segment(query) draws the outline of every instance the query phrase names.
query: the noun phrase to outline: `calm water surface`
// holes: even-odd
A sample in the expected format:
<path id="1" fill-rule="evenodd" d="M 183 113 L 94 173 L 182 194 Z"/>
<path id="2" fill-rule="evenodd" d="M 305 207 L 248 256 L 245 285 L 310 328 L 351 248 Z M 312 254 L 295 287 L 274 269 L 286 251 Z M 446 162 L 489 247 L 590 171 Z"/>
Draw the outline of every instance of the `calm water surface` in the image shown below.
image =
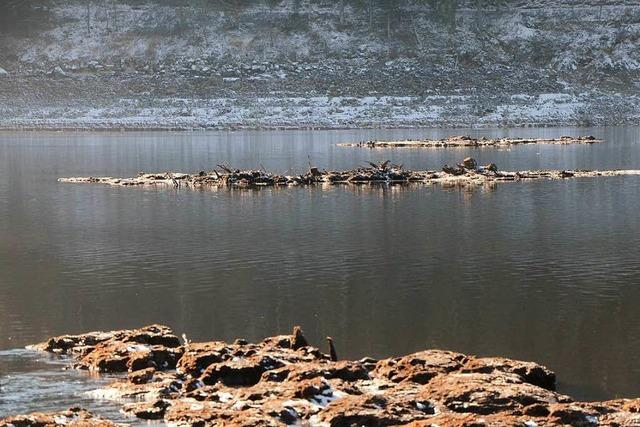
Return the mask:
<path id="1" fill-rule="evenodd" d="M 263 166 L 274 171 L 303 171 L 309 159 L 325 168 L 350 168 L 368 161 L 392 160 L 414 169 L 435 169 L 472 154 L 480 163 L 496 162 L 501 169 L 552 168 L 640 168 L 640 128 L 600 128 L 596 129 L 531 129 L 464 131 L 398 130 L 184 133 L 47 133 L 0 134 L 0 351 L 0 415 L 37 409 L 60 409 L 78 401 L 101 412 L 110 411 L 82 394 L 96 383 L 78 373 L 60 371 L 60 363 L 16 349 L 61 333 L 140 326 L 154 322 L 165 323 L 192 339 L 255 339 L 289 330 L 300 323 L 311 341 L 320 344 L 323 337 L 333 335 L 341 357 L 398 355 L 427 348 L 443 348 L 481 355 L 499 355 L 541 362 L 559 373 L 559 390 L 587 400 L 640 395 L 640 176 L 503 184 L 493 189 L 445 190 L 439 187 L 338 187 L 327 190 L 295 188 L 254 191 L 199 191 L 58 184 L 57 177 L 92 175 L 131 176 L 142 170 L 195 172 L 225 162 L 239 168 Z M 609 141 L 593 146 L 525 146 L 508 149 L 366 149 L 335 147 L 336 142 L 374 138 L 437 137 L 462 133 L 491 136 L 554 136 L 589 133 Z"/>

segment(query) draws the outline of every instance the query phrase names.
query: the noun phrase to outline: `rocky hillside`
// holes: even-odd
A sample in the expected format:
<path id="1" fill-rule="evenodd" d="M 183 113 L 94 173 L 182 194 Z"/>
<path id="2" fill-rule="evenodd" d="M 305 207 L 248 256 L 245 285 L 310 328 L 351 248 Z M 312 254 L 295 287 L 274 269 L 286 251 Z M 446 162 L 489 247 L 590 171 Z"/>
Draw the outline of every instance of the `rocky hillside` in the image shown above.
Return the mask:
<path id="1" fill-rule="evenodd" d="M 95 127 L 168 128 L 415 126 L 588 125 L 640 123 L 640 105 L 637 98 L 640 69 L 640 1 L 468 0 L 464 1 L 282 0 L 211 1 L 207 0 L 84 0 L 31 2 L 6 1 L 0 14 L 0 90 L 0 127 L 73 128 Z"/>

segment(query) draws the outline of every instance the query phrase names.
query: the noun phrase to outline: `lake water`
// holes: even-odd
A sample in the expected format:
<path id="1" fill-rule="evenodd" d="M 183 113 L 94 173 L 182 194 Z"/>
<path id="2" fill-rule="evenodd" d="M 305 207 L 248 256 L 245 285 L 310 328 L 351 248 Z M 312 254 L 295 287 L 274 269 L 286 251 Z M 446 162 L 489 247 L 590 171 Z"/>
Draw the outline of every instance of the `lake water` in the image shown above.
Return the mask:
<path id="1" fill-rule="evenodd" d="M 104 412 L 101 402 L 90 402 L 82 393 L 96 384 L 80 373 L 60 371 L 60 363 L 16 349 L 58 334 L 166 323 L 193 340 L 246 338 L 252 340 L 288 331 L 299 323 L 312 343 L 323 345 L 323 337 L 333 335 L 340 357 L 400 355 L 427 348 L 442 348 L 480 355 L 500 355 L 543 363 L 558 373 L 560 391 L 585 400 L 640 395 L 640 176 L 501 184 L 491 189 L 449 190 L 436 186 L 393 186 L 200 191 L 59 184 L 55 179 L 65 176 L 133 176 L 140 170 L 196 172 L 226 162 L 238 168 L 265 166 L 268 170 L 305 171 L 309 159 L 319 167 L 338 169 L 388 159 L 412 169 L 437 169 L 471 155 L 481 163 L 495 162 L 503 170 L 538 168 L 640 169 L 640 128 L 578 129 L 289 131 L 184 133 L 0 133 L 0 351 L 0 414 L 69 407 L 75 401 Z M 370 149 L 336 147 L 338 142 L 377 138 L 438 137 L 462 133 L 491 136 L 545 136 L 591 134 L 608 140 L 604 145 L 522 146 L 506 149 Z"/>

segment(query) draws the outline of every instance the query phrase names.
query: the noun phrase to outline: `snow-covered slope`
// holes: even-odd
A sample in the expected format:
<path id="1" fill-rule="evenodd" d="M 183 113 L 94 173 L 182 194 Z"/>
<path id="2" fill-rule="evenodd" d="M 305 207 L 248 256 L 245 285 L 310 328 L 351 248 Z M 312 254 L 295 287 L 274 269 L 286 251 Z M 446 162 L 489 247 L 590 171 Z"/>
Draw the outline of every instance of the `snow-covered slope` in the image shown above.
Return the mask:
<path id="1" fill-rule="evenodd" d="M 0 36 L 0 64 L 9 74 L 0 79 L 0 126 L 100 127 L 373 126 L 415 126 L 639 123 L 638 85 L 640 74 L 640 3 L 633 1 L 525 0 L 483 2 L 491 5 L 479 7 L 477 0 L 459 1 L 457 10 L 445 12 L 420 1 L 398 1 L 392 8 L 379 1 L 246 0 L 237 2 L 160 0 L 50 1 L 46 21 L 28 35 L 5 33 Z"/>

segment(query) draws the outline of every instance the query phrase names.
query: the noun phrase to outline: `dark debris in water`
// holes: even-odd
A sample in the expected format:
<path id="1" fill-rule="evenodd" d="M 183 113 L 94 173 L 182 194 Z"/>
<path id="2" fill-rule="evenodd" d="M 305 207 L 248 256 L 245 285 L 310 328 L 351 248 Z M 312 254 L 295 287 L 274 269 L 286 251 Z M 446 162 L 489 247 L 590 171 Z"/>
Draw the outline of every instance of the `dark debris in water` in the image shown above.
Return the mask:
<path id="1" fill-rule="evenodd" d="M 536 144 L 566 145 L 573 144 L 588 144 L 601 143 L 603 141 L 592 136 L 580 136 L 576 137 L 568 136 L 563 136 L 559 138 L 487 138 L 485 137 L 477 138 L 464 135 L 462 136 L 451 136 L 446 138 L 430 140 L 430 139 L 387 141 L 380 141 L 372 140 L 349 143 L 342 143 L 337 145 L 344 147 L 375 148 L 397 148 L 401 147 L 426 148 L 487 147 L 506 147 L 515 145 Z"/>
<path id="2" fill-rule="evenodd" d="M 192 174 L 174 172 L 156 173 L 141 172 L 135 177 L 127 178 L 105 177 L 82 177 L 60 178 L 58 182 L 69 183 L 85 183 L 104 184 L 116 186 L 133 186 L 158 185 L 179 188 L 185 187 L 192 188 L 219 187 L 242 188 L 352 184 L 396 184 L 413 183 L 473 186 L 503 182 L 542 179 L 558 179 L 629 175 L 640 175 L 640 170 L 541 170 L 501 171 L 496 164 L 478 165 L 474 158 L 465 158 L 461 163 L 453 166 L 444 165 L 441 170 L 408 170 L 402 165 L 393 164 L 388 160 L 377 164 L 370 162 L 366 165 L 349 170 L 337 171 L 310 166 L 306 172 L 298 175 L 287 175 L 270 172 L 263 169 L 243 170 L 222 164 L 212 171 L 202 171 Z"/>

